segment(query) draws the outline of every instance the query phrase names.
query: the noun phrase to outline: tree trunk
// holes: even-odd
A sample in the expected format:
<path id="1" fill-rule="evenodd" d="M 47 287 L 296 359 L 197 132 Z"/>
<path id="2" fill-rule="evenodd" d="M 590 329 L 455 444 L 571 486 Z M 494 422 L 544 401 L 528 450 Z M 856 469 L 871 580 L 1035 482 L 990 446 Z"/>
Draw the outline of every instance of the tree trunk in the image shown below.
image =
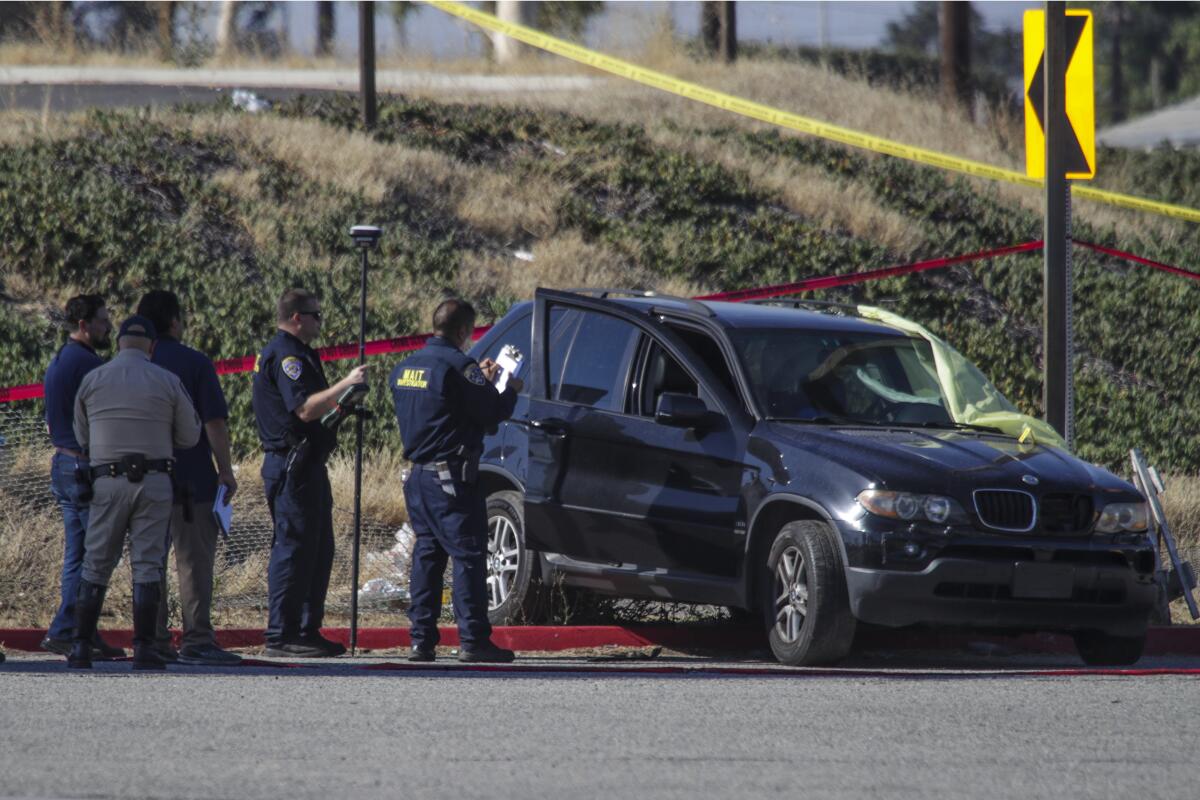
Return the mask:
<path id="1" fill-rule="evenodd" d="M 221 4 L 216 37 L 216 54 L 218 58 L 229 58 L 236 50 L 236 18 L 237 4 L 235 0 L 222 0 Z"/>
<path id="2" fill-rule="evenodd" d="M 719 5 L 719 17 L 721 26 L 718 53 L 719 57 L 726 63 L 731 63 L 735 61 L 737 56 L 736 7 L 734 0 L 723 0 Z"/>
<path id="3" fill-rule="evenodd" d="M 736 21 L 736 3 L 731 0 L 705 0 L 701 5 L 701 35 L 704 51 L 711 57 L 719 58 L 727 63 L 731 63 L 736 60 L 737 50 Z"/>
<path id="4" fill-rule="evenodd" d="M 518 59 L 524 53 L 524 45 L 518 41 L 505 36 L 496 34 L 492 37 L 496 61 L 501 64 L 510 63 Z M 496 15 L 500 20 L 511 23 L 525 25 L 527 9 L 525 3 L 520 0 L 496 0 Z"/>
<path id="5" fill-rule="evenodd" d="M 1112 33 L 1111 46 L 1110 110 L 1111 122 L 1115 123 L 1123 121 L 1126 117 L 1121 44 L 1121 27 L 1123 22 L 1120 3 L 1114 3 L 1109 7 L 1114 11 L 1114 22 L 1111 26 Z"/>
<path id="6" fill-rule="evenodd" d="M 336 28 L 335 24 L 335 3 L 330 0 L 321 0 L 317 5 L 317 35 L 315 52 L 318 57 L 323 57 L 332 55 Z"/>
<path id="7" fill-rule="evenodd" d="M 972 95 L 970 83 L 970 32 L 969 27 L 970 3 L 945 0 L 940 4 L 940 31 L 941 61 L 940 78 L 942 101 L 948 107 L 960 106 L 970 115 Z"/>
<path id="8" fill-rule="evenodd" d="M 175 33 L 175 20 L 178 7 L 178 3 L 171 1 L 159 2 L 156 8 L 158 25 L 157 34 L 158 44 L 161 58 L 165 61 L 170 61 L 174 59 L 176 42 Z"/>
<path id="9" fill-rule="evenodd" d="M 719 0 L 705 0 L 701 4 L 701 38 L 704 51 L 710 58 L 717 54 L 720 43 L 720 27 Z"/>

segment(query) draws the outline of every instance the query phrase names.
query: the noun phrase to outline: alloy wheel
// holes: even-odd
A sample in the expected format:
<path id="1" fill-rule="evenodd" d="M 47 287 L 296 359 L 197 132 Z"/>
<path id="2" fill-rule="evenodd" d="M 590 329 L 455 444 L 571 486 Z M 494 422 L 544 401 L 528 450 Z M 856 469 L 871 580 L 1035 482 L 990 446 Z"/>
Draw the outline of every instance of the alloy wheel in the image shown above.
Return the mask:
<path id="1" fill-rule="evenodd" d="M 791 644 L 797 641 L 808 612 L 808 603 L 809 593 L 804 558 L 799 548 L 790 545 L 781 554 L 775 570 L 775 627 L 778 635 L 783 642 Z"/>
<path id="2" fill-rule="evenodd" d="M 488 542 L 487 571 L 487 583 L 489 595 L 489 610 L 495 609 L 503 604 L 512 590 L 519 566 L 520 552 L 516 527 L 506 515 L 496 515 L 490 520 Z"/>

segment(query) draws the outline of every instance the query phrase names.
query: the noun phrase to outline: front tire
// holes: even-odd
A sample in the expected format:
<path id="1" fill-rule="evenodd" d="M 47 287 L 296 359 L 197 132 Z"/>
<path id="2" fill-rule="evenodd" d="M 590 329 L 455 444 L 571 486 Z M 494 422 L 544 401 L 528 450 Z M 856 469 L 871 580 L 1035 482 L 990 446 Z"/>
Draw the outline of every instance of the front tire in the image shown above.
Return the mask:
<path id="1" fill-rule="evenodd" d="M 764 609 L 770 646 L 774 655 L 781 663 L 791 666 L 808 666 L 834 663 L 845 657 L 852 647 L 856 622 L 851 612 L 841 552 L 834 538 L 837 534 L 826 524 L 815 521 L 793 521 L 781 527 L 770 549 L 766 564 Z"/>
<path id="2" fill-rule="evenodd" d="M 1128 637 L 1110 635 L 1097 631 L 1084 631 L 1073 634 L 1073 638 L 1078 654 L 1087 666 L 1127 666 L 1135 664 L 1141 657 L 1144 651 L 1147 635 Z"/>
<path id="3" fill-rule="evenodd" d="M 487 498 L 488 537 L 487 586 L 489 603 L 488 618 L 492 625 L 535 624 L 541 622 L 545 614 L 545 590 L 541 578 L 537 552 L 525 548 L 523 513 L 523 496 L 517 491 L 502 491 L 494 493 Z"/>

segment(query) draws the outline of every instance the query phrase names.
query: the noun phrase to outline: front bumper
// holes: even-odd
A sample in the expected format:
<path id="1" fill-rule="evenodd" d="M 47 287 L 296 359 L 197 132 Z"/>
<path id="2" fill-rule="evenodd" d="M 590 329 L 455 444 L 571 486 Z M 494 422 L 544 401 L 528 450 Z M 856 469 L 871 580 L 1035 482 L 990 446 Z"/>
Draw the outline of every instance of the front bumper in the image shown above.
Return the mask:
<path id="1" fill-rule="evenodd" d="M 1096 630 L 1119 636 L 1140 636 L 1145 630 L 1158 591 L 1152 575 L 1139 573 L 1128 567 L 1080 564 L 1051 564 L 1019 561 L 991 562 L 954 558 L 936 558 L 920 572 L 850 567 L 847 576 L 851 608 L 856 618 L 867 623 L 891 627 L 925 624 L 1006 630 Z"/>

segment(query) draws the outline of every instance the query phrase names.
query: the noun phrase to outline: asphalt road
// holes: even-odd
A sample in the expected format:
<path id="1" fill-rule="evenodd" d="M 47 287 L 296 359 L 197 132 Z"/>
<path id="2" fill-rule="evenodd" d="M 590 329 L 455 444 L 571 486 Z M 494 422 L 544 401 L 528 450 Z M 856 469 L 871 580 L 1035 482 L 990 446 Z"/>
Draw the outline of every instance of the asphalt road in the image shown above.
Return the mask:
<path id="1" fill-rule="evenodd" d="M 141 798 L 579 797 L 634 798 L 751 797 L 1055 797 L 1186 797 L 1195 793 L 1200 683 L 1195 677 L 1013 676 L 1010 669 L 1076 666 L 1074 659 L 989 659 L 987 676 L 960 669 L 980 659 L 930 665 L 928 658 L 859 663 L 873 671 L 752 676 L 364 671 L 343 660 L 317 669 L 246 668 L 225 672 L 176 667 L 166 674 L 131 674 L 128 664 L 104 664 L 91 675 L 68 674 L 60 661 L 12 653 L 0 670 L 0 797 Z M 560 657 L 537 663 L 558 667 L 581 663 Z M 1158 660 L 1138 666 L 1181 666 Z M 667 662 L 702 667 L 709 661 Z"/>

